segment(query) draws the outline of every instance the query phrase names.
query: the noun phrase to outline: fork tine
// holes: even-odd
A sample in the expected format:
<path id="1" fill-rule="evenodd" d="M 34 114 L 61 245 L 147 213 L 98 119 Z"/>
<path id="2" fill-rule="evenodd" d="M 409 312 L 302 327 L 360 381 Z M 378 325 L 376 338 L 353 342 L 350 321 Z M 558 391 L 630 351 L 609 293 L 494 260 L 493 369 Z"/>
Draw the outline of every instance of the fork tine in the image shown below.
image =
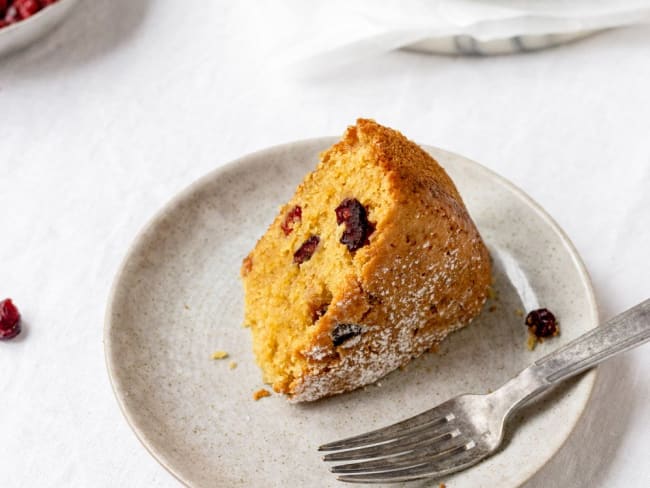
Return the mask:
<path id="1" fill-rule="evenodd" d="M 352 461 L 380 457 L 386 457 L 390 455 L 401 453 L 407 453 L 411 451 L 416 447 L 422 447 L 441 444 L 460 435 L 460 433 L 457 429 L 450 431 L 446 425 L 439 425 L 429 431 L 429 429 L 421 431 L 413 435 L 401 437 L 393 441 L 387 443 L 343 451 L 338 451 L 328 454 L 323 457 L 323 461 Z"/>
<path id="2" fill-rule="evenodd" d="M 406 468 L 419 464 L 423 464 L 437 457 L 442 458 L 447 455 L 463 451 L 468 442 L 467 439 L 462 440 L 454 438 L 454 442 L 445 445 L 437 444 L 417 446 L 417 450 L 412 450 L 408 452 L 355 463 L 337 465 L 330 468 L 331 472 L 337 474 L 356 474 L 373 472 L 378 471 L 388 471 L 400 468 Z"/>
<path id="3" fill-rule="evenodd" d="M 413 431 L 419 430 L 431 424 L 446 423 L 454 418 L 450 413 L 449 402 L 445 403 L 417 415 L 395 424 L 359 435 L 322 445 L 317 449 L 320 451 L 330 451 L 347 449 L 389 441 L 398 437 L 403 437 L 409 435 Z"/>
<path id="4" fill-rule="evenodd" d="M 488 455 L 488 451 L 480 449 L 471 441 L 468 444 L 449 453 L 441 459 L 439 458 L 429 462 L 416 462 L 412 465 L 387 471 L 356 474 L 348 474 L 336 477 L 340 481 L 355 483 L 388 483 L 414 480 L 431 477 L 435 478 L 449 474 L 464 469 L 477 463 Z"/>

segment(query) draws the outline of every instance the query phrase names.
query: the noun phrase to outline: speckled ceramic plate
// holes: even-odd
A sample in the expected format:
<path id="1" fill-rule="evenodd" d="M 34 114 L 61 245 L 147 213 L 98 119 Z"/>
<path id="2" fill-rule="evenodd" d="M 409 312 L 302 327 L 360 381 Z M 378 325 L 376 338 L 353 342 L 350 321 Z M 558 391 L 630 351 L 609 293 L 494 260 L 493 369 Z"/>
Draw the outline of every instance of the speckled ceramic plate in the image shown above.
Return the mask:
<path id="1" fill-rule="evenodd" d="M 423 411 L 448 398 L 464 392 L 488 392 L 540 357 L 597 325 L 597 312 L 589 279 L 572 244 L 547 214 L 521 191 L 477 163 L 439 149 L 427 148 L 453 177 L 494 258 L 496 294 L 473 324 L 447 338 L 437 354 L 428 354 L 369 387 L 309 404 L 290 404 L 279 395 L 253 402 L 252 393 L 263 385 L 251 351 L 250 331 L 242 327 L 242 291 L 239 279 L 240 262 L 272 220 L 279 205 L 289 198 L 300 179 L 316 165 L 319 152 L 335 141 L 329 137 L 274 147 L 245 157 L 208 174 L 172 200 L 137 237 L 117 275 L 106 313 L 105 350 L 109 373 L 121 409 L 139 439 L 152 455 L 184 484 L 196 487 L 316 487 L 341 486 L 320 459 L 317 445 L 388 424 Z M 449 488 L 512 487 L 521 485 L 548 461 L 568 437 L 588 401 L 596 373 L 591 372 L 562 386 L 544 399 L 527 407 L 510 425 L 504 449 L 474 468 L 443 480 L 416 483 L 409 486 L 436 486 L 444 480 Z M 549 307 L 560 319 L 563 334 L 529 351 L 526 346 L 527 333 L 521 312 L 539 306 Z M 219 361 L 210 359 L 213 350 L 228 350 L 229 358 Z M 235 370 L 228 367 L 231 360 L 237 363 Z"/>

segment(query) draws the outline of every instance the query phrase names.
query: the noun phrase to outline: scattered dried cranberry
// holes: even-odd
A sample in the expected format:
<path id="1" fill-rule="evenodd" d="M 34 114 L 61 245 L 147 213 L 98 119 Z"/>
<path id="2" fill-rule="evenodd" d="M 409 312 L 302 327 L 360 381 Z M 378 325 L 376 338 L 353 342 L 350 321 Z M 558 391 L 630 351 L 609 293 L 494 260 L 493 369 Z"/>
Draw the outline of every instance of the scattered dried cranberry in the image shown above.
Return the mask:
<path id="1" fill-rule="evenodd" d="M 354 252 L 365 245 L 369 244 L 369 237 L 375 229 L 374 225 L 368 221 L 366 208 L 356 199 L 344 199 L 341 203 L 335 210 L 338 224 L 344 223 L 346 227 L 341 237 L 340 242 L 346 246 L 350 252 Z"/>
<path id="2" fill-rule="evenodd" d="M 338 325 L 331 331 L 330 335 L 334 346 L 337 347 L 350 339 L 359 335 L 363 332 L 362 326 L 354 324 L 349 324 L 343 323 Z"/>
<path id="3" fill-rule="evenodd" d="M 21 332 L 20 313 L 10 298 L 7 299 L 0 301 L 0 340 L 6 340 L 14 338 Z"/>
<path id="4" fill-rule="evenodd" d="M 320 241 L 320 237 L 313 235 L 307 239 L 293 255 L 293 262 L 297 264 L 301 264 L 306 261 L 310 259 L 315 251 Z"/>
<path id="5" fill-rule="evenodd" d="M 280 225 L 285 235 L 288 236 L 293 230 L 293 224 L 301 221 L 302 215 L 302 211 L 301 207 L 296 205 L 296 206 L 292 208 L 286 216 L 284 222 Z"/>
<path id="6" fill-rule="evenodd" d="M 555 316 L 547 308 L 541 308 L 530 312 L 525 319 L 526 324 L 536 337 L 548 337 L 557 335 L 558 331 L 557 322 Z"/>

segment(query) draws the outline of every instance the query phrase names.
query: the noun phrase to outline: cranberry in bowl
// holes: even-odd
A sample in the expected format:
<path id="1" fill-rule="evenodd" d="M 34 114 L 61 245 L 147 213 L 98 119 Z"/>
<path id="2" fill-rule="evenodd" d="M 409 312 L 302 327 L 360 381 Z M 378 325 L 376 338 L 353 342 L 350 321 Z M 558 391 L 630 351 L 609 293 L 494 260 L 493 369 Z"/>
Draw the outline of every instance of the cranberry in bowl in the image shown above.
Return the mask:
<path id="1" fill-rule="evenodd" d="M 63 20 L 67 17 L 72 7 L 76 4 L 77 0 L 0 0 L 0 56 L 4 55 L 22 48 L 35 41 L 49 32 Z"/>

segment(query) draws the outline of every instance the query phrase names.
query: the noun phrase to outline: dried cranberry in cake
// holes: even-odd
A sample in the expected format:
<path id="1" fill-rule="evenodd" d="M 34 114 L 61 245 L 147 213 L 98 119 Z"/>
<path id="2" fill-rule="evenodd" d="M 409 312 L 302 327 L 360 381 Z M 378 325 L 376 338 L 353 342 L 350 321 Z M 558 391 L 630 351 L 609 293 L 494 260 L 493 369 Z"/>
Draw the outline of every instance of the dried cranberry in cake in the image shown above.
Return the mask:
<path id="1" fill-rule="evenodd" d="M 14 338 L 21 332 L 20 313 L 10 298 L 7 299 L 0 301 L 0 340 L 6 340 Z"/>
<path id="2" fill-rule="evenodd" d="M 558 334 L 559 332 L 556 319 L 553 313 L 544 307 L 533 311 L 528 314 L 525 321 L 528 328 L 536 337 L 541 338 L 554 336 Z"/>
<path id="3" fill-rule="evenodd" d="M 320 237 L 313 235 L 307 239 L 293 255 L 293 262 L 296 264 L 301 264 L 310 259 L 315 251 L 320 241 Z"/>
<path id="4" fill-rule="evenodd" d="M 355 324 L 339 324 L 332 330 L 330 335 L 334 346 L 337 347 L 341 345 L 354 337 L 359 336 L 363 332 L 363 328 L 359 325 Z"/>
<path id="5" fill-rule="evenodd" d="M 335 210 L 338 225 L 345 223 L 345 229 L 341 237 L 340 242 L 346 246 L 351 253 L 370 243 L 368 239 L 374 230 L 374 225 L 368 221 L 366 208 L 356 199 L 344 199 L 341 203 Z"/>
<path id="6" fill-rule="evenodd" d="M 302 217 L 302 210 L 300 206 L 296 205 L 290 210 L 286 216 L 284 222 L 280 225 L 285 235 L 288 236 L 293 231 L 293 227 L 295 223 L 300 222 Z"/>

